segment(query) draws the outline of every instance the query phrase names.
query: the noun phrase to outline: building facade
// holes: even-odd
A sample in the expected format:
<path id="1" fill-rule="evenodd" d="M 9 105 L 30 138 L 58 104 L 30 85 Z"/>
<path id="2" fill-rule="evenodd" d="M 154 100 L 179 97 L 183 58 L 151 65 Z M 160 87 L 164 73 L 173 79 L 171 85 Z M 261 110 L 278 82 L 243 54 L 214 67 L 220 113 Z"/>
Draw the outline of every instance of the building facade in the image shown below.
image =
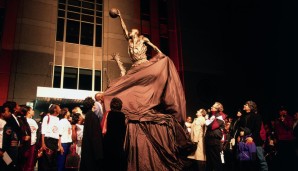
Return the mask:
<path id="1" fill-rule="evenodd" d="M 131 64 L 127 51 L 127 42 L 124 37 L 119 18 L 110 18 L 109 9 L 116 8 L 120 10 L 128 29 L 136 28 L 140 30 L 141 34 L 145 35 L 167 55 L 173 60 L 183 82 L 183 62 L 180 42 L 179 19 L 177 8 L 179 0 L 133 0 L 129 1 L 109 0 L 0 0 L 1 34 L 0 95 L 0 106 L 7 100 L 12 100 L 24 104 L 38 100 L 50 103 L 53 99 L 60 100 L 67 98 L 67 94 L 61 97 L 61 92 L 66 89 L 71 95 L 71 99 L 81 99 L 80 95 L 92 95 L 96 92 L 105 90 L 110 81 L 120 76 L 120 71 L 115 61 L 111 59 L 111 53 L 119 53 L 125 66 L 128 70 Z M 149 50 L 148 57 L 154 54 Z M 39 94 L 46 94 L 52 97 L 46 97 Z M 49 91 L 44 93 L 38 91 Z M 77 94 L 77 98 L 73 94 Z"/>

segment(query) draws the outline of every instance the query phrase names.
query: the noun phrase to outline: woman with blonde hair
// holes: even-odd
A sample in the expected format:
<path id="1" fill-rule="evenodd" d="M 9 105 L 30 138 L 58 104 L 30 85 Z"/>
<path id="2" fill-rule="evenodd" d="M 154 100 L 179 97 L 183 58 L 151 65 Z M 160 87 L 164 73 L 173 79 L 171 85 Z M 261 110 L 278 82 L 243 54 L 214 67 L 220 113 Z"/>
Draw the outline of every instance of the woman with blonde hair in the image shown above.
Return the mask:
<path id="1" fill-rule="evenodd" d="M 205 122 L 205 117 L 204 117 L 207 113 L 205 109 L 199 109 L 196 114 L 197 118 L 195 118 L 191 126 L 191 138 L 192 142 L 196 142 L 197 144 L 197 148 L 193 155 L 188 156 L 188 158 L 196 160 L 196 164 L 197 164 L 199 170 L 205 170 L 205 164 L 206 158 L 205 149 L 205 145 L 204 138 L 206 129 Z"/>

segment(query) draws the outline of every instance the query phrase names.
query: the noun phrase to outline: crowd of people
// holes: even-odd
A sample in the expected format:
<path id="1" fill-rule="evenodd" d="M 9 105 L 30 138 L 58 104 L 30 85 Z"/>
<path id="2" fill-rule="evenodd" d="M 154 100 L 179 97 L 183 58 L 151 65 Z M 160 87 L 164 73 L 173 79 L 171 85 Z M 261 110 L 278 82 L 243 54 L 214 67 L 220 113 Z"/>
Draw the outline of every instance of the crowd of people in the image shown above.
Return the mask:
<path id="1" fill-rule="evenodd" d="M 197 143 L 197 150 L 192 154 L 187 157 L 195 162 L 191 169 L 192 170 L 205 170 L 209 171 L 214 170 L 225 170 L 229 171 L 238 170 L 244 171 L 263 170 L 276 171 L 285 169 L 290 170 L 296 167 L 296 163 L 298 160 L 298 111 L 293 115 L 289 114 L 287 109 L 283 107 L 278 111 L 279 115 L 280 116 L 267 123 L 263 121 L 260 113 L 258 112 L 256 103 L 253 101 L 248 101 L 243 105 L 243 110 L 239 110 L 235 116 L 229 115 L 223 113 L 223 107 L 221 103 L 217 102 L 211 107 L 211 113 L 208 114 L 205 109 L 199 109 L 193 122 L 188 123 L 190 130 L 188 131 L 192 141 Z M 214 112 L 214 108 L 217 108 L 217 112 Z"/>
<path id="2" fill-rule="evenodd" d="M 124 139 L 126 131 L 125 116 L 121 111 L 122 107 L 122 101 L 116 97 L 111 100 L 110 111 L 106 113 L 105 120 L 102 119 L 103 113 L 97 115 L 98 107 L 94 100 L 103 93 L 97 93 L 94 99 L 87 96 L 83 102 L 85 113 L 79 106 L 74 108 L 70 111 L 67 107 L 61 108 L 59 104 L 51 104 L 47 112 L 41 112 L 40 122 L 36 122 L 38 118 L 33 118 L 34 114 L 34 110 L 30 107 L 23 105 L 19 105 L 13 101 L 8 101 L 3 104 L 0 109 L 0 171 L 31 171 L 35 170 L 44 171 L 53 170 L 57 171 L 70 170 L 126 170 L 126 156 L 123 149 Z M 80 158 L 79 162 L 69 167 L 67 156 L 71 153 L 71 149 L 75 149 L 75 152 Z M 121 162 L 111 166 L 105 165 L 114 161 Z M 109 131 L 103 132 L 104 125 Z M 101 121 L 106 123 L 101 125 Z M 103 153 L 106 154 L 104 159 Z"/>
<path id="3" fill-rule="evenodd" d="M 128 170 L 129 156 L 126 139 L 130 129 L 127 118 L 122 108 L 123 101 L 116 97 L 111 99 L 109 111 L 105 110 L 103 93 L 97 93 L 94 98 L 88 97 L 84 100 L 84 114 L 80 107 L 75 107 L 70 111 L 66 108 L 62 108 L 57 104 L 51 104 L 47 112 L 42 112 L 40 122 L 34 119 L 34 111 L 31 107 L 20 105 L 13 101 L 8 101 L 1 106 L 0 125 L 0 166 L 1 170 L 17 171 L 22 170 L 32 171 L 37 169 L 41 171 L 48 170 Z M 225 114 L 223 106 L 220 102 L 216 102 L 212 105 L 209 113 L 204 109 L 199 109 L 196 114 L 196 118 L 187 117 L 184 130 L 189 136 L 190 140 L 198 145 L 196 150 L 188 154 L 187 159 L 190 164 L 177 170 L 221 171 L 240 170 L 250 171 L 257 170 L 267 170 L 272 171 L 284 169 L 292 169 L 296 164 L 298 157 L 298 111 L 293 115 L 288 114 L 287 108 L 281 108 L 278 112 L 280 116 L 268 123 L 263 122 L 261 116 L 258 112 L 256 103 L 248 100 L 244 105 L 242 110 L 238 111 L 235 117 Z M 77 168 L 66 168 L 66 158 L 73 147 L 80 158 Z M 95 100 L 100 95 L 101 102 L 96 105 Z M 100 114 L 95 114 L 100 107 Z M 153 158 L 148 156 L 142 156 L 148 159 Z M 266 132 L 263 136 L 262 130 Z M 109 165 L 114 162 L 118 164 Z"/>

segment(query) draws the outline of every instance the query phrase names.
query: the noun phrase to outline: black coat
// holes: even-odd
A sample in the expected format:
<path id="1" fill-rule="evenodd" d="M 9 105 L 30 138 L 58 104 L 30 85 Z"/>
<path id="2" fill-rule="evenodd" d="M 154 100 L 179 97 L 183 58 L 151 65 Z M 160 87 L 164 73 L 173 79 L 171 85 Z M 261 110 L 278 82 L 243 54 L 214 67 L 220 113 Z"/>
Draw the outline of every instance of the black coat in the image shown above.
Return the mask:
<path id="1" fill-rule="evenodd" d="M 252 137 L 254 142 L 255 142 L 256 146 L 262 146 L 263 142 L 260 136 L 260 132 L 262 121 L 261 115 L 260 114 L 256 114 L 252 112 L 246 114 L 241 116 L 241 123 L 240 127 L 245 130 L 245 134 L 251 134 Z"/>
<path id="2" fill-rule="evenodd" d="M 103 157 L 103 142 L 102 131 L 100 125 L 100 121 L 98 117 L 93 111 L 88 111 L 86 114 L 85 118 L 83 134 L 82 143 L 81 160 L 80 167 L 80 171 L 93 171 L 102 170 L 103 166 L 103 161 L 102 163 Z"/>
<path id="3" fill-rule="evenodd" d="M 106 170 L 111 170 L 115 171 L 126 170 L 126 155 L 124 149 L 124 142 L 126 130 L 125 117 L 124 113 L 115 111 L 110 111 L 107 116 L 107 131 L 104 137 L 104 152 L 105 164 L 108 164 Z M 116 163 L 118 164 L 113 164 L 111 165 L 107 163 L 109 163 Z"/>

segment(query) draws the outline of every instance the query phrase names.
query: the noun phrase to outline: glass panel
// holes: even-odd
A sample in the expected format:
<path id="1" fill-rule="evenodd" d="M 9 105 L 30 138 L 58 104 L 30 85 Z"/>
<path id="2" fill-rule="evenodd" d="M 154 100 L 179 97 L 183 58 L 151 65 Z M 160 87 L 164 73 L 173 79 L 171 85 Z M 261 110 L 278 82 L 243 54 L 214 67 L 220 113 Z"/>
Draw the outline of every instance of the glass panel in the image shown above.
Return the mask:
<path id="1" fill-rule="evenodd" d="M 71 5 L 80 7 L 81 5 L 81 1 L 75 0 L 68 0 L 68 4 Z"/>
<path id="2" fill-rule="evenodd" d="M 78 21 L 67 20 L 67 30 L 66 41 L 72 43 L 79 43 L 79 25 L 80 25 Z"/>
<path id="3" fill-rule="evenodd" d="M 102 4 L 102 0 L 96 0 L 96 3 Z"/>
<path id="4" fill-rule="evenodd" d="M 53 87 L 56 88 L 60 88 L 61 78 L 61 66 L 55 66 L 54 69 L 54 80 Z"/>
<path id="5" fill-rule="evenodd" d="M 93 10 L 83 9 L 82 10 L 82 14 L 85 14 L 94 15 L 94 11 Z"/>
<path id="6" fill-rule="evenodd" d="M 77 78 L 78 72 L 77 74 L 78 70 L 76 68 L 72 68 L 66 67 L 64 69 L 64 83 L 63 88 L 73 89 L 77 89 Z"/>
<path id="7" fill-rule="evenodd" d="M 100 17 L 96 17 L 96 24 L 102 24 L 102 18 Z"/>
<path id="8" fill-rule="evenodd" d="M 82 0 L 84 1 L 91 2 L 89 3 L 94 3 L 94 0 Z"/>
<path id="9" fill-rule="evenodd" d="M 79 76 L 79 89 L 82 90 L 92 90 L 92 70 L 82 69 L 80 69 Z"/>
<path id="10" fill-rule="evenodd" d="M 92 3 L 82 2 L 82 7 L 90 9 L 94 9 L 94 4 Z"/>
<path id="11" fill-rule="evenodd" d="M 66 0 L 59 0 L 59 3 L 66 3 Z"/>
<path id="12" fill-rule="evenodd" d="M 102 12 L 96 11 L 96 16 L 98 17 L 102 17 Z"/>
<path id="13" fill-rule="evenodd" d="M 57 26 L 56 39 L 58 41 L 63 41 L 63 37 L 64 27 L 64 19 L 58 18 Z"/>
<path id="14" fill-rule="evenodd" d="M 80 14 L 76 13 L 68 12 L 67 14 L 67 18 L 73 19 L 80 20 Z"/>
<path id="15" fill-rule="evenodd" d="M 94 31 L 93 26 L 94 26 L 93 24 L 85 23 L 82 22 L 81 25 L 81 44 L 87 45 L 91 45 L 92 47 L 93 43 L 93 29 Z"/>
<path id="16" fill-rule="evenodd" d="M 96 10 L 98 11 L 102 11 L 102 5 L 96 5 Z"/>
<path id="17" fill-rule="evenodd" d="M 96 25 L 96 36 L 95 34 L 96 40 L 96 45 L 95 43 L 96 47 L 101 47 L 102 43 L 102 26 L 100 25 Z"/>
<path id="18" fill-rule="evenodd" d="M 65 11 L 63 10 L 58 10 L 58 16 L 61 17 L 65 17 Z"/>
<path id="19" fill-rule="evenodd" d="M 82 19 L 81 20 L 83 21 L 92 22 L 93 24 L 94 20 L 94 16 L 84 15 L 82 15 Z"/>
<path id="20" fill-rule="evenodd" d="M 58 7 L 58 9 L 65 10 L 65 4 L 59 4 Z"/>
<path id="21" fill-rule="evenodd" d="M 95 72 L 95 91 L 101 91 L 101 71 L 97 70 Z"/>
<path id="22" fill-rule="evenodd" d="M 80 12 L 80 7 L 68 6 L 68 11 Z"/>

